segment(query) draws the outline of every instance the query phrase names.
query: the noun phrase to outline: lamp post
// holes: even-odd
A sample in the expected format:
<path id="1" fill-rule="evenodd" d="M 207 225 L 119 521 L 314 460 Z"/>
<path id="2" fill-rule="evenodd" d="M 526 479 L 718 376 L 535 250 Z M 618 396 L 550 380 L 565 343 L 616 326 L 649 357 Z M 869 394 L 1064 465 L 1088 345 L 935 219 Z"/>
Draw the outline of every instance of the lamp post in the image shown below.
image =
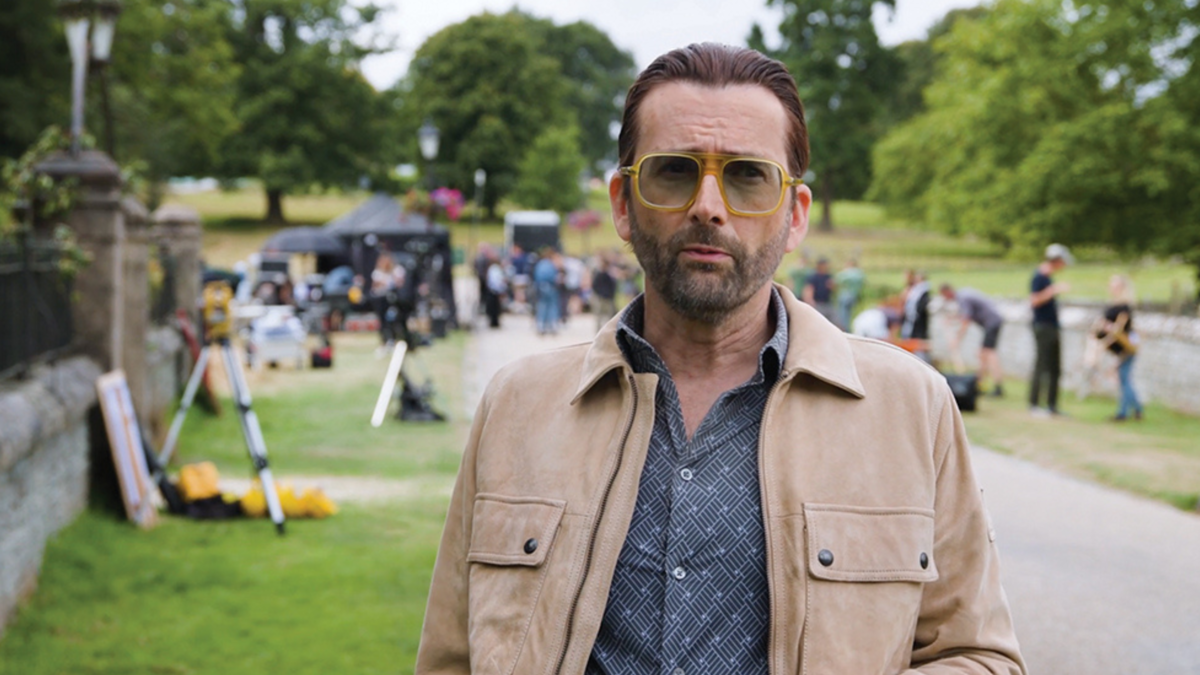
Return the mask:
<path id="1" fill-rule="evenodd" d="M 476 188 L 475 195 L 475 212 L 470 234 L 469 250 L 474 257 L 477 235 L 477 230 L 480 222 L 483 191 L 486 181 L 486 171 L 480 167 L 474 173 L 474 183 Z"/>
<path id="2" fill-rule="evenodd" d="M 121 10 L 120 0 L 59 0 L 58 11 L 64 22 L 72 64 L 72 96 L 71 155 L 78 158 L 80 150 L 80 140 L 83 130 L 86 75 L 90 63 L 94 62 L 101 71 L 109 60 L 115 31 L 115 22 Z M 102 81 L 108 148 L 111 155 L 113 140 L 111 113 L 108 103 L 107 81 Z M 89 54 L 89 27 L 91 36 Z"/>
<path id="3" fill-rule="evenodd" d="M 432 193 L 436 186 L 434 181 L 433 168 L 433 161 L 437 157 L 440 137 L 439 130 L 428 117 L 418 130 L 418 140 L 420 151 L 427 164 L 427 173 L 428 191 Z"/>

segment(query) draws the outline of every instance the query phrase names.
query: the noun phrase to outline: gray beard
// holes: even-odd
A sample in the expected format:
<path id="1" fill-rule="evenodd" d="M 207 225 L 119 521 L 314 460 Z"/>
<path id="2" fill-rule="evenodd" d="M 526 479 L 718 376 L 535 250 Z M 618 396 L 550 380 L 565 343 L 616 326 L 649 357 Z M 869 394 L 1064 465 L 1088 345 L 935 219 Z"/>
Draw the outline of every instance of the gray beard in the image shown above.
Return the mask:
<path id="1" fill-rule="evenodd" d="M 788 229 L 782 228 L 779 236 L 752 252 L 742 242 L 721 237 L 713 226 L 692 223 L 676 233 L 664 244 L 642 229 L 631 206 L 629 211 L 630 225 L 630 244 L 645 273 L 647 281 L 670 308 L 688 320 L 716 326 L 742 306 L 760 289 L 771 280 L 785 253 Z M 694 244 L 716 247 L 728 252 L 733 260 L 732 269 L 722 265 L 703 263 L 683 263 L 678 256 L 684 247 Z"/>

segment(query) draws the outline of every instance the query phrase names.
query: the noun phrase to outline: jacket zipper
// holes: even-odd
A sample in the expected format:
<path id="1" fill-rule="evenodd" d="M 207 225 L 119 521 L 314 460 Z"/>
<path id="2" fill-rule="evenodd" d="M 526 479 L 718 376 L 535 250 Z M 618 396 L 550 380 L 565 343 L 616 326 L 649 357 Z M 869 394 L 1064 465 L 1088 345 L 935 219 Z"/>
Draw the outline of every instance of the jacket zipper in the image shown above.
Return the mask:
<path id="1" fill-rule="evenodd" d="M 569 648 L 576 610 L 589 572 L 595 547 L 595 543 L 610 494 L 620 469 L 625 453 L 625 447 L 629 439 L 636 417 L 639 397 L 636 382 L 630 373 L 627 377 L 632 391 L 632 402 L 631 411 L 620 446 L 620 452 L 614 469 L 610 474 L 591 533 L 582 576 L 569 610 L 567 627 L 561 652 L 554 672 L 560 674 Z"/>
<path id="2" fill-rule="evenodd" d="M 774 641 L 775 626 L 774 615 L 776 603 L 775 592 L 776 585 L 773 580 L 771 567 L 773 561 L 770 523 L 768 517 L 767 482 L 764 475 L 763 459 L 765 455 L 765 431 L 768 427 L 768 419 L 773 409 L 772 405 L 778 394 L 790 381 L 788 371 L 782 371 L 778 380 L 771 390 L 766 403 L 760 429 L 758 455 L 760 487 L 760 497 L 763 513 L 766 563 L 768 568 L 769 622 L 769 643 Z M 775 662 L 775 656 L 772 652 L 768 657 L 768 674 L 776 673 Z"/>

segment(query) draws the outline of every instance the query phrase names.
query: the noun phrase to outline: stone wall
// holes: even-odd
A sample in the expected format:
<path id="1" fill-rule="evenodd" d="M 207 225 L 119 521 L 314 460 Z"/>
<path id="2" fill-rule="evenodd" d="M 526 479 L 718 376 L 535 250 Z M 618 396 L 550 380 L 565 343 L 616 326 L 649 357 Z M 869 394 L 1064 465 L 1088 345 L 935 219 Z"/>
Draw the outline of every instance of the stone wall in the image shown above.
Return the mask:
<path id="1" fill-rule="evenodd" d="M 0 385 L 0 500 L 0 633 L 19 603 L 33 593 L 46 542 L 60 529 L 71 522 L 86 507 L 88 491 L 89 449 L 88 411 L 96 404 L 95 382 L 101 373 L 100 368 L 87 357 L 75 357 L 53 365 L 37 367 L 29 380 Z"/>
<path id="2" fill-rule="evenodd" d="M 146 364 L 147 382 L 145 411 L 139 411 L 139 416 L 148 420 L 146 430 L 156 449 L 161 448 L 169 422 L 168 416 L 175 398 L 182 389 L 191 368 L 190 356 L 178 331 L 172 327 L 159 327 L 149 330 L 146 339 Z"/>
<path id="3" fill-rule="evenodd" d="M 1135 387 L 1144 401 L 1155 400 L 1177 410 L 1190 413 L 1200 413 L 1200 318 L 1173 316 L 1135 311 L 1134 326 L 1141 341 L 1134 370 Z M 1098 368 L 1085 367 L 1090 358 L 1088 337 L 1096 320 L 1102 315 L 1103 305 L 1060 305 L 1060 320 L 1062 327 L 1062 387 L 1067 391 L 1078 393 L 1084 391 L 1116 395 L 1115 357 L 1106 352 L 1099 354 Z M 1006 376 L 1028 378 L 1033 368 L 1035 348 L 1030 322 L 1032 315 L 1027 301 L 997 301 L 997 307 L 1005 318 L 998 349 Z M 959 321 L 948 306 L 936 310 L 932 330 L 934 359 L 949 363 L 948 336 L 956 329 Z M 963 358 L 970 369 L 978 368 L 977 355 L 983 332 L 972 324 L 963 340 Z"/>

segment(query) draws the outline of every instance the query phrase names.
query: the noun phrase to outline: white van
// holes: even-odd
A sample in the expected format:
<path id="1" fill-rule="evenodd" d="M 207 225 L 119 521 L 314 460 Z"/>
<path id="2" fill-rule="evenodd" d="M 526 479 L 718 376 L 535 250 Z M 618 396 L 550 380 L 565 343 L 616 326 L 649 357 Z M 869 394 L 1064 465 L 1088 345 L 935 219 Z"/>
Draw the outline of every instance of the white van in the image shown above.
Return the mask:
<path id="1" fill-rule="evenodd" d="M 505 251 L 510 250 L 514 244 L 519 245 L 526 252 L 535 253 L 545 246 L 561 249 L 561 240 L 560 233 L 561 219 L 555 211 L 510 211 L 505 216 Z"/>

